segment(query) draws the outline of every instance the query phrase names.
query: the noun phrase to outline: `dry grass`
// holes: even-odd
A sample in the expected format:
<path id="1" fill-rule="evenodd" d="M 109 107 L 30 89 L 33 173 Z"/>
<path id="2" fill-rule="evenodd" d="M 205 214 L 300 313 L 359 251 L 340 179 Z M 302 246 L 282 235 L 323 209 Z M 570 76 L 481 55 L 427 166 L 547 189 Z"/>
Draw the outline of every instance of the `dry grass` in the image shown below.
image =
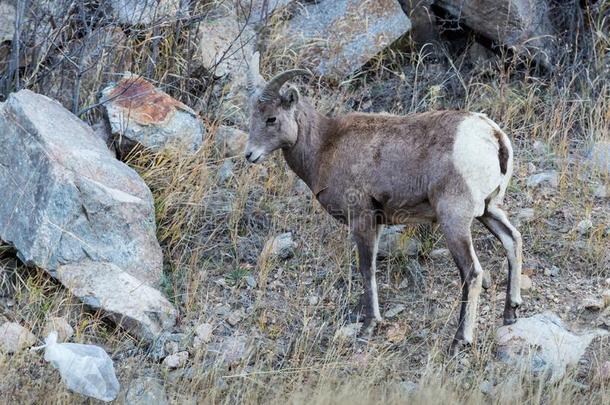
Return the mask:
<path id="1" fill-rule="evenodd" d="M 430 259 L 426 253 L 445 244 L 437 230 L 428 228 L 409 230 L 423 241 L 423 254 L 417 259 L 396 257 L 379 265 L 382 312 L 401 302 L 407 309 L 397 317 L 386 321 L 367 348 L 335 338 L 335 331 L 346 323 L 360 293 L 360 280 L 353 270 L 354 252 L 346 229 L 330 220 L 311 196 L 295 187 L 297 181 L 278 154 L 262 166 L 248 166 L 236 157 L 233 177 L 225 183 L 218 182 L 218 172 L 224 160 L 214 147 L 215 110 L 205 112 L 210 137 L 194 156 L 170 150 L 155 154 L 140 152 L 127 157 L 154 193 L 159 238 L 164 249 L 165 267 L 164 291 L 180 311 L 178 330 L 183 333 L 190 356 L 187 368 L 169 371 L 146 355 L 147 349 L 95 313 L 90 313 L 44 273 L 18 265 L 9 249 L 0 250 L 0 317 L 24 323 L 40 338 L 46 317 L 66 315 L 77 332 L 74 341 L 100 344 L 111 353 L 124 390 L 136 376 L 155 375 L 164 383 L 171 403 L 305 403 L 310 404 L 427 403 L 517 403 L 535 404 L 610 403 L 610 388 L 596 380 L 595 368 L 610 357 L 609 338 L 595 342 L 583 362 L 561 381 L 553 386 L 522 371 L 509 368 L 495 361 L 493 336 L 502 316 L 498 295 L 505 284 L 501 273 L 502 249 L 480 226 L 475 229 L 475 242 L 484 267 L 493 270 L 494 286 L 482 294 L 479 326 L 475 346 L 458 359 L 447 358 L 445 350 L 456 325 L 458 272 L 448 258 Z M 536 218 L 520 226 L 525 242 L 526 267 L 536 263 L 535 288 L 525 297 L 524 316 L 552 309 L 576 329 L 590 327 L 593 319 L 579 308 L 583 297 L 599 292 L 605 278 L 610 277 L 608 238 L 610 206 L 591 194 L 594 186 L 610 182 L 608 177 L 588 170 L 579 163 L 589 144 L 610 138 L 610 88 L 608 60 L 610 41 L 604 20 L 591 27 L 595 59 L 588 62 L 561 65 L 552 77 L 531 77 L 517 57 L 502 54 L 487 67 L 465 69 L 458 57 L 450 60 L 449 69 L 438 71 L 427 62 L 426 55 L 390 50 L 369 64 L 365 70 L 344 84 L 312 83 L 306 91 L 322 111 L 334 114 L 354 109 L 385 110 L 395 113 L 458 107 L 487 113 L 514 138 L 517 170 L 505 205 L 513 215 L 526 206 L 535 208 Z M 190 34 L 164 27 L 136 33 L 124 40 L 135 71 L 166 85 L 167 91 L 191 106 L 209 99 L 207 78 L 192 78 L 189 63 Z M 0 354 L 0 403 L 92 403 L 68 392 L 54 370 L 36 353 L 25 352 L 12 356 Z M 258 256 L 267 238 L 284 231 L 292 231 L 299 246 L 294 257 L 286 261 L 260 260 Z M 557 191 L 532 191 L 525 186 L 529 163 L 541 170 L 558 170 L 561 180 Z M 228 365 L 214 352 L 215 344 L 230 336 L 244 336 L 249 343 L 246 357 Z M 203 321 L 215 325 L 214 340 L 209 346 L 192 347 L 192 329 Z M 100 116 L 92 90 L 83 89 L 79 109 L 91 123 Z M 266 77 L 282 66 L 298 66 L 289 53 L 263 58 Z M 247 314 L 234 328 L 225 323 L 226 312 L 241 309 Z M 584 218 L 591 218 L 595 228 L 584 238 L 573 229 Z M 111 69 L 88 85 L 97 89 L 115 74 Z M 542 275 L 542 270 L 556 264 L 562 271 L 558 279 Z M 542 155 L 532 149 L 537 139 L 549 146 Z M 254 289 L 245 281 L 249 275 L 258 281 Z M 491 393 L 482 393 L 481 384 L 494 386 Z M 42 82 L 34 81 L 33 89 L 42 90 Z M 409 382 L 418 383 L 419 389 L 410 391 Z M 155 65 L 148 64 L 153 54 L 158 55 Z M 399 339 L 389 338 L 398 329 Z"/>

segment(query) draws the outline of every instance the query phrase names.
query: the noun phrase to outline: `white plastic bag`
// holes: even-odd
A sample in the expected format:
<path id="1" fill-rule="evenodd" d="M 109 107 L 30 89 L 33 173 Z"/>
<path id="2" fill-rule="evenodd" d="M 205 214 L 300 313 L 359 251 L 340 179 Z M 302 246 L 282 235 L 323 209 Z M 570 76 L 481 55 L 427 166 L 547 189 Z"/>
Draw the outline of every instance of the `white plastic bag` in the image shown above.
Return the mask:
<path id="1" fill-rule="evenodd" d="M 51 362 L 53 366 L 59 370 L 63 381 L 69 389 L 75 392 L 104 401 L 113 401 L 119 393 L 119 383 L 116 377 L 112 361 L 106 352 L 98 346 L 70 343 L 57 343 L 57 333 L 52 331 L 45 340 L 45 347 L 44 360 Z"/>

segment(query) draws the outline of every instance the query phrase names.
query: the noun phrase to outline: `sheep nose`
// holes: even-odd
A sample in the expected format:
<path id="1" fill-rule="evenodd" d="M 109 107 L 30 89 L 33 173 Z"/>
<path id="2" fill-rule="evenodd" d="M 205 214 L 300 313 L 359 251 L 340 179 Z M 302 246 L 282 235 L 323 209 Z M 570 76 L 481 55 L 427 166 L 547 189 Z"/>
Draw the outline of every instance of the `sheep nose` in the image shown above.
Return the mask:
<path id="1" fill-rule="evenodd" d="M 246 152 L 245 155 L 246 159 L 249 160 L 250 160 L 250 158 L 252 154 L 252 152 Z"/>

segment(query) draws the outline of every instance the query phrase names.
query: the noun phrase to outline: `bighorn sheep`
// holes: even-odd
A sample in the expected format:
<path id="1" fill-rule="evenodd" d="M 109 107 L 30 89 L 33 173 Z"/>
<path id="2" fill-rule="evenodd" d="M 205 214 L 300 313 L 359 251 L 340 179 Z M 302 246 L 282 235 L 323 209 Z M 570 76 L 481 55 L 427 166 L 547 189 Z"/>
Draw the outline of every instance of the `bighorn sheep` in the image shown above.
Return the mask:
<path id="1" fill-rule="evenodd" d="M 321 114 L 292 86 L 280 93 L 282 85 L 297 75 L 308 75 L 306 70 L 290 70 L 279 74 L 266 83 L 259 73 L 257 53 L 251 62 L 248 84 L 251 95 L 250 131 L 245 156 L 250 163 L 259 163 L 277 149 L 281 149 L 288 165 L 310 188 L 321 205 L 335 218 L 349 225 L 357 246 L 360 270 L 364 285 L 364 320 L 360 335 L 368 337 L 381 319 L 375 274 L 378 241 L 383 225 L 438 221 L 447 245 L 460 272 L 462 283 L 462 301 L 457 332 L 449 350 L 453 353 L 472 341 L 483 272 L 473 248 L 471 226 L 475 217 L 505 246 L 509 265 L 509 279 L 503 316 L 504 324 L 515 323 L 517 307 L 521 304 L 520 279 L 522 260 L 522 237 L 500 207 L 513 170 L 513 153 L 510 140 L 497 124 L 482 114 L 460 111 L 441 111 L 411 114 L 404 116 L 356 113 L 331 118 Z"/>

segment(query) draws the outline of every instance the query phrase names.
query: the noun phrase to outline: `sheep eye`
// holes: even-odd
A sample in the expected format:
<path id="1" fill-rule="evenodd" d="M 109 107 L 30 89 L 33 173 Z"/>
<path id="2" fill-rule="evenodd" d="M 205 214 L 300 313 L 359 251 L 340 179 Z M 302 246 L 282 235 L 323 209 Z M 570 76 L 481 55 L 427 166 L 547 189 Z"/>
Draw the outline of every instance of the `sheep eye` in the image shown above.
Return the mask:
<path id="1" fill-rule="evenodd" d="M 267 126 L 272 125 L 276 122 L 276 117 L 271 117 L 266 120 L 266 124 Z"/>

